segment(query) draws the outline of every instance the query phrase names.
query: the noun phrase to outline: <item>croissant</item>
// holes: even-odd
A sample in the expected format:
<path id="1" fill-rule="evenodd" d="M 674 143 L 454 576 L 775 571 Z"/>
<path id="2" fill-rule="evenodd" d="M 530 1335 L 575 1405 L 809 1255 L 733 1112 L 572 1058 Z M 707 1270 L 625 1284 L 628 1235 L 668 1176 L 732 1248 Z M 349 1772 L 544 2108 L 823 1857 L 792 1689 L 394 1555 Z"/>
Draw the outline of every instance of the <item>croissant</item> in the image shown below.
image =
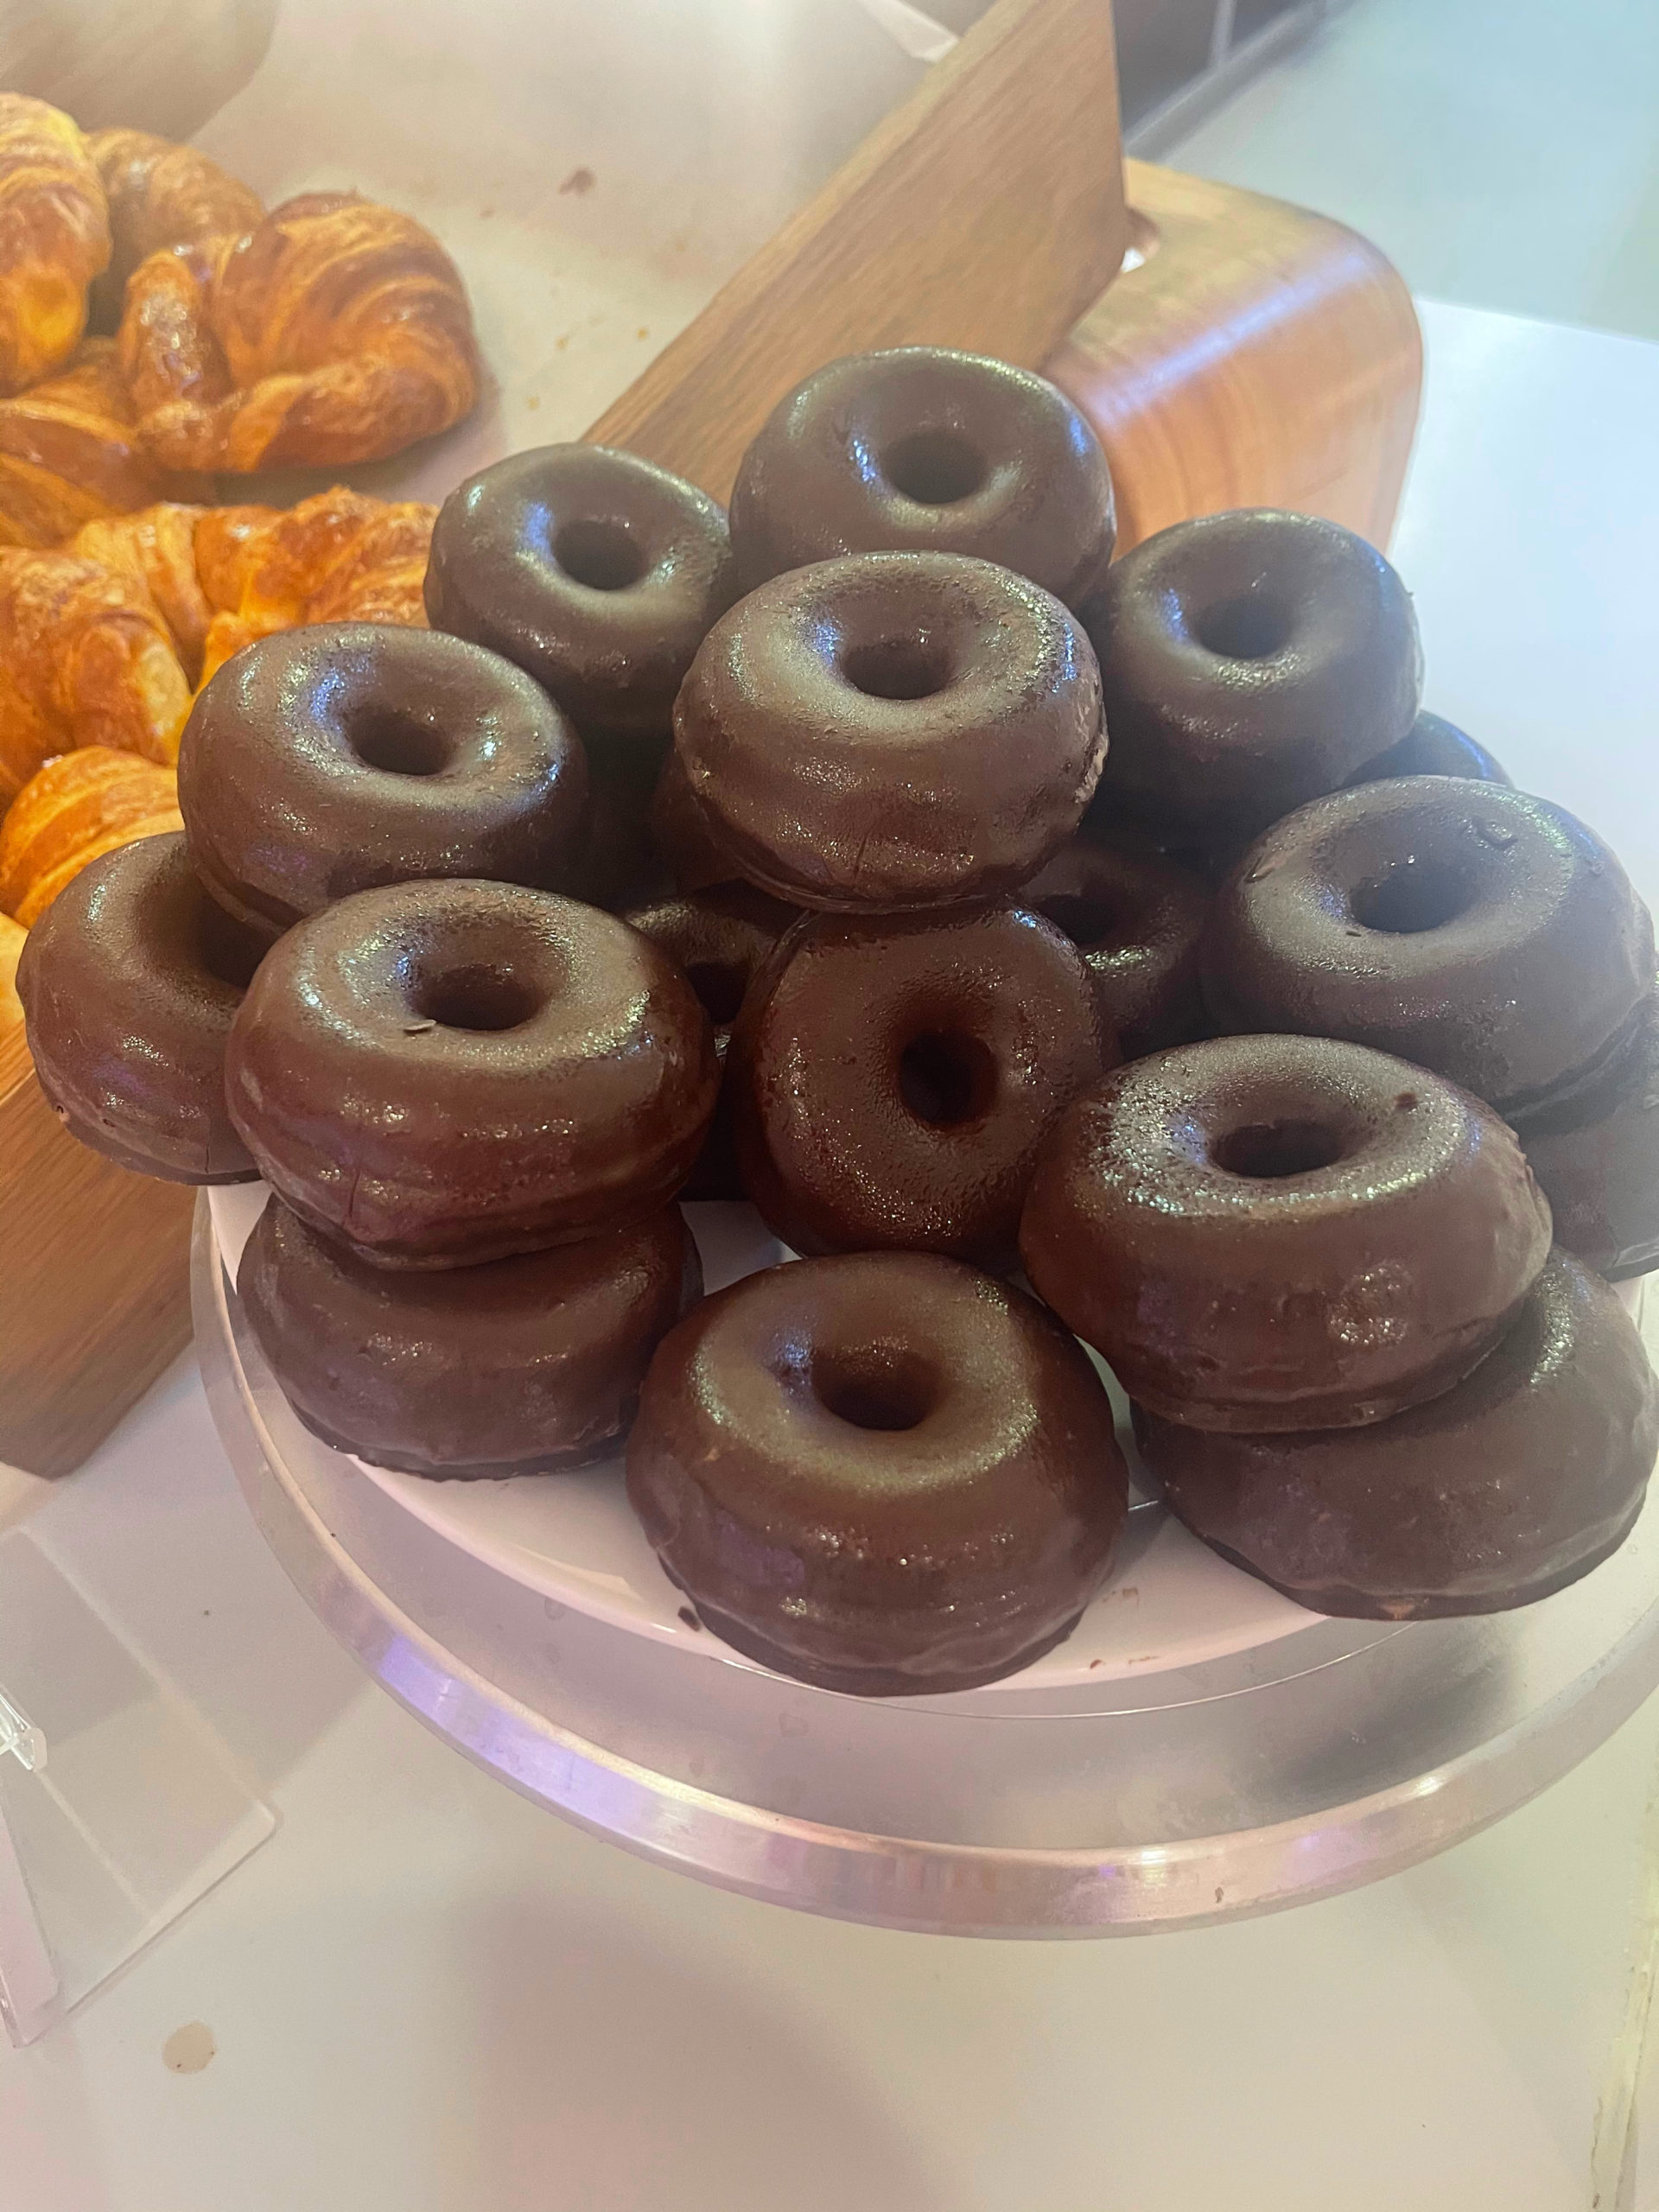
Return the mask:
<path id="1" fill-rule="evenodd" d="M 207 632 L 200 677 L 203 683 L 240 647 L 275 631 L 316 622 L 357 620 L 424 627 L 423 579 L 436 509 L 422 502 L 386 503 L 337 486 L 284 512 L 250 505 L 207 512 L 198 523 L 195 536 L 196 564 L 207 600 L 220 609 Z"/>
<path id="2" fill-rule="evenodd" d="M 39 770 L 14 800 L 0 825 L 0 906 L 24 928 L 31 927 L 65 885 L 86 865 L 107 851 L 149 836 L 181 830 L 175 772 L 130 753 L 95 746 L 67 752 Z"/>
<path id="3" fill-rule="evenodd" d="M 16 987 L 16 969 L 28 931 L 9 916 L 0 914 L 0 1041 L 10 1031 L 22 1027 L 24 1019 Z"/>
<path id="4" fill-rule="evenodd" d="M 467 297 L 456 269 L 434 238 L 411 218 L 350 194 L 310 194 L 289 200 L 241 237 L 223 236 L 149 256 L 130 277 L 118 338 L 120 358 L 146 446 L 157 463 L 175 469 L 249 471 L 282 465 L 334 465 L 381 458 L 448 427 L 470 410 L 478 395 L 479 364 Z"/>
<path id="5" fill-rule="evenodd" d="M 184 497 L 202 486 L 197 480 L 176 479 L 155 467 L 138 442 L 132 410 L 110 339 L 87 340 L 67 369 L 10 399 L 0 399 L 0 545 L 45 546 L 60 544 L 90 519 L 145 506 L 162 499 Z"/>
<path id="6" fill-rule="evenodd" d="M 198 569 L 196 534 L 210 511 L 191 505 L 164 502 L 127 514 L 95 520 L 81 527 L 65 550 L 119 573 L 150 598 L 171 634 L 186 676 L 193 685 L 200 679 L 205 639 L 216 610 L 204 589 Z"/>
<path id="7" fill-rule="evenodd" d="M 41 100 L 18 93 L 0 93 L 0 394 L 10 393 L 48 375 L 72 356 L 85 327 L 86 287 L 110 259 L 111 241 L 104 188 L 80 131 L 69 117 Z"/>
<path id="8" fill-rule="evenodd" d="M 98 744 L 170 765 L 176 758 L 178 736 L 191 695 L 171 634 L 148 591 L 120 572 L 71 553 L 0 550 L 0 806 L 3 806 L 50 757 L 74 747 Z"/>
<path id="9" fill-rule="evenodd" d="M 113 332 L 118 325 L 128 278 L 142 261 L 160 250 L 217 237 L 242 235 L 258 224 L 264 211 L 257 195 L 198 149 L 138 130 L 111 128 L 89 133 L 86 144 L 106 194 L 111 242 L 110 264 L 92 288 L 91 317 L 94 328 Z"/>

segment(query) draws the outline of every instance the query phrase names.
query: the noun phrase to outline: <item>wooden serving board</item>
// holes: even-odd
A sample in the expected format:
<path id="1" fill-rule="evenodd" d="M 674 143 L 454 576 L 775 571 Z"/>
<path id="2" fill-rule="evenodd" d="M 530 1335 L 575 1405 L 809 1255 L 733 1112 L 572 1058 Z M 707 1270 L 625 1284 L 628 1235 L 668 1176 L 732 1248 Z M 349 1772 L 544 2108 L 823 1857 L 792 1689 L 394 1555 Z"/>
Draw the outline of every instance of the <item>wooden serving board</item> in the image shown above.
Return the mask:
<path id="1" fill-rule="evenodd" d="M 874 345 L 949 341 L 1048 369 L 1096 423 L 1110 456 L 1119 500 L 1120 550 L 1183 516 L 1243 503 L 1303 506 L 1387 543 L 1415 422 L 1421 364 L 1415 320 L 1401 280 L 1376 251 L 1339 226 L 1276 202 L 1144 166 L 1121 162 L 1108 0 L 1001 0 L 589 429 L 590 437 L 630 445 L 725 496 L 743 445 L 778 399 L 820 360 Z M 188 1340 L 188 1248 L 193 1194 L 106 1164 L 64 1133 L 38 1090 L 20 1033 L 0 1033 L 0 1459 L 52 1476 L 76 1466 Z"/>
<path id="2" fill-rule="evenodd" d="M 744 266 L 586 434 L 594 442 L 628 447 L 726 499 L 743 452 L 778 399 L 826 359 L 905 342 L 950 345 L 1035 367 L 1118 272 L 1130 238 L 1117 118 L 1114 24 L 1106 0 L 1000 0 L 797 214 Z"/>
<path id="3" fill-rule="evenodd" d="M 194 1192 L 131 1173 L 95 1154 L 64 1131 L 35 1081 L 21 1027 L 0 1034 L 0 1460 L 48 1477 L 77 1467 L 189 1340 L 188 1255 Z"/>
<path id="4" fill-rule="evenodd" d="M 1129 265 L 1063 340 L 1044 365 L 1094 423 L 1111 461 L 1118 511 L 1118 552 L 1181 518 L 1242 505 L 1275 505 L 1324 516 L 1387 548 L 1402 490 L 1420 406 L 1423 349 L 1417 319 L 1403 280 L 1377 249 L 1344 225 L 1274 200 L 1130 160 L 1126 173 L 1134 237 Z"/>

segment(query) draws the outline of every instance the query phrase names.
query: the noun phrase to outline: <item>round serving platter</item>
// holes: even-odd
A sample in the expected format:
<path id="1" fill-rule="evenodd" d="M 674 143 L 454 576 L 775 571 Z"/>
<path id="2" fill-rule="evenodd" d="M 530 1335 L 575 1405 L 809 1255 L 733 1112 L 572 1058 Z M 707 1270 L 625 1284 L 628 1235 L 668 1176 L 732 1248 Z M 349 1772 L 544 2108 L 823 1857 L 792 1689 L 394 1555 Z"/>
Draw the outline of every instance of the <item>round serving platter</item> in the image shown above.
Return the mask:
<path id="1" fill-rule="evenodd" d="M 1659 1504 L 1650 1503 L 1622 1550 L 1579 1584 L 1520 1612 L 1402 1627 L 1320 1620 L 1306 1613 L 1243 1649 L 1165 1643 L 1161 1663 L 1027 1673 L 988 1690 L 934 1700 L 857 1700 L 789 1681 L 714 1650 L 711 1639 L 643 1630 L 622 1601 L 571 1603 L 498 1564 L 518 1551 L 463 1541 L 354 1460 L 317 1445 L 288 1408 L 244 1322 L 205 1198 L 199 1211 L 193 1268 L 199 1354 L 214 1421 L 257 1519 L 301 1592 L 370 1673 L 453 1745 L 533 1800 L 664 1864 L 770 1901 L 893 1927 L 985 1935 L 1084 1935 L 1154 1930 L 1282 1907 L 1363 1883 L 1429 1856 L 1526 1801 L 1602 1742 L 1659 1681 Z M 1131 1588 L 1160 1540 L 1155 1507 L 1133 1516 L 1149 1531 Z M 419 1492 L 464 1497 L 474 1486 L 417 1484 Z"/>
<path id="2" fill-rule="evenodd" d="M 626 1503 L 619 1455 L 575 1474 L 441 1483 L 348 1460 L 389 1497 L 461 1552 L 537 1594 L 616 1627 L 666 1643 L 699 1660 L 766 1672 L 697 1627 L 683 1595 L 665 1577 Z M 1315 1616 L 1215 1556 L 1151 1498 L 1140 1495 L 1108 1584 L 1066 1642 L 1012 1679 L 1027 1691 L 1066 1687 L 1198 1663 L 1255 1649 L 1306 1628 Z M 710 1291 L 788 1255 L 747 1205 L 708 1204 L 685 1209 L 699 1245 Z M 216 1188 L 209 1198 L 215 1232 L 233 1279 L 244 1242 L 267 1199 L 264 1184 Z M 1114 1389 L 1122 1440 L 1135 1465 L 1125 1403 Z M 327 1446 L 308 1436 L 296 1451 L 338 1458 Z"/>

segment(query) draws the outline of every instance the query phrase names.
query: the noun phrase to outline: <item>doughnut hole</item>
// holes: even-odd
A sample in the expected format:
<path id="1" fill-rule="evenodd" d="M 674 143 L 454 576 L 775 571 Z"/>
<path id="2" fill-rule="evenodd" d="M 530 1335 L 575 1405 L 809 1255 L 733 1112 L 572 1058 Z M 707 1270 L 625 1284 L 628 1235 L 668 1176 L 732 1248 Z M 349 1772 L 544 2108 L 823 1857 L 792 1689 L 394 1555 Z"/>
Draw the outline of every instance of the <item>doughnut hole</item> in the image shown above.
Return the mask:
<path id="1" fill-rule="evenodd" d="M 1452 922 L 1466 911 L 1475 897 L 1473 887 L 1459 871 L 1448 866 L 1408 858 L 1392 868 L 1386 875 L 1355 888 L 1351 903 L 1355 920 L 1366 929 L 1386 934 L 1418 934 L 1438 929 Z"/>
<path id="2" fill-rule="evenodd" d="M 900 1051 L 898 1065 L 898 1089 L 905 1107 L 918 1120 L 935 1128 L 967 1127 L 982 1120 L 995 1099 L 997 1080 L 995 1058 L 982 1040 L 967 1033 L 957 1031 L 925 1031 L 912 1038 Z"/>
<path id="3" fill-rule="evenodd" d="M 948 507 L 970 497 L 982 487 L 988 472 L 983 455 L 963 435 L 948 429 L 917 431 L 898 441 L 884 454 L 882 466 L 889 484 L 903 497 L 919 505 Z"/>
<path id="4" fill-rule="evenodd" d="M 577 518 L 561 525 L 555 532 L 551 545 L 553 558 L 564 575 L 577 584 L 599 592 L 623 591 L 640 582 L 651 563 L 625 524 L 607 518 Z"/>
<path id="5" fill-rule="evenodd" d="M 1248 1180 L 1277 1180 L 1313 1173 L 1335 1164 L 1348 1149 L 1343 1131 L 1325 1124 L 1305 1119 L 1287 1118 L 1277 1121 L 1244 1124 L 1217 1137 L 1209 1148 L 1211 1163 L 1227 1174 Z"/>
<path id="6" fill-rule="evenodd" d="M 1122 931 L 1122 918 L 1109 901 L 1082 895 L 1061 893 L 1036 902 L 1036 910 L 1064 933 L 1074 944 L 1085 950 L 1117 938 Z"/>
<path id="7" fill-rule="evenodd" d="M 842 678 L 854 689 L 869 696 L 894 701 L 914 701 L 934 696 L 950 687 L 955 671 L 944 645 L 921 637 L 899 635 L 845 646 L 838 660 Z"/>
<path id="8" fill-rule="evenodd" d="M 1202 649 L 1219 658 L 1244 661 L 1268 660 L 1283 651 L 1290 641 L 1294 626 L 1291 609 L 1282 602 L 1251 593 L 1223 601 L 1199 609 L 1190 623 L 1191 633 Z"/>
<path id="9" fill-rule="evenodd" d="M 504 964 L 474 962 L 426 973 L 418 979 L 412 1001 L 418 1020 L 468 1033 L 499 1033 L 518 1027 L 531 1020 L 545 1002 L 546 993 L 531 978 Z"/>
<path id="10" fill-rule="evenodd" d="M 401 777 L 423 778 L 438 775 L 451 765 L 454 749 L 449 734 L 435 728 L 411 712 L 387 705 L 372 705 L 350 721 L 346 731 L 346 741 L 358 760 L 371 768 Z"/>
<path id="11" fill-rule="evenodd" d="M 816 1349 L 810 1357 L 807 1377 L 812 1395 L 827 1412 L 849 1426 L 868 1432 L 902 1433 L 917 1429 L 935 1408 L 939 1396 L 939 1378 L 931 1363 L 912 1352 L 888 1343 L 867 1345 Z"/>

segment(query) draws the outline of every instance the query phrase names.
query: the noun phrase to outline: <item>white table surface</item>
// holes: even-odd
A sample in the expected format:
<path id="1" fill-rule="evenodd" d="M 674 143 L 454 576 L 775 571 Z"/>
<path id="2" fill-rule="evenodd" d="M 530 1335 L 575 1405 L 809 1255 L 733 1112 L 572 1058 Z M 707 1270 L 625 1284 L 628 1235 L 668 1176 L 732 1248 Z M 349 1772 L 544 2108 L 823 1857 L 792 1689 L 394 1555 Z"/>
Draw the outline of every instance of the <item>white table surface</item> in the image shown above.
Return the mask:
<path id="1" fill-rule="evenodd" d="M 1659 1700 L 1545 1798 L 1436 1862 L 1369 1890 L 1275 1918 L 1178 1936 L 1046 1946 L 908 1937 L 810 1919 L 708 1891 L 566 1828 L 474 1770 L 359 1677 L 287 1586 L 243 1510 L 189 1363 L 181 1361 L 81 1475 L 53 1489 L 0 1477 L 0 1519 L 16 1515 L 211 1719 L 283 1816 L 277 1837 L 67 2024 L 27 2053 L 0 2047 L 0 2212 L 1653 2212 L 1659 2191 L 1622 2123 L 1659 1907 Z M 1429 399 L 1395 556 L 1418 600 L 1433 705 L 1609 834 L 1649 897 L 1659 894 L 1659 623 L 1653 543 L 1659 472 L 1659 346 L 1431 306 Z M 170 2072 L 162 2045 L 191 2023 L 210 2029 L 217 2055 L 198 2073 Z"/>

